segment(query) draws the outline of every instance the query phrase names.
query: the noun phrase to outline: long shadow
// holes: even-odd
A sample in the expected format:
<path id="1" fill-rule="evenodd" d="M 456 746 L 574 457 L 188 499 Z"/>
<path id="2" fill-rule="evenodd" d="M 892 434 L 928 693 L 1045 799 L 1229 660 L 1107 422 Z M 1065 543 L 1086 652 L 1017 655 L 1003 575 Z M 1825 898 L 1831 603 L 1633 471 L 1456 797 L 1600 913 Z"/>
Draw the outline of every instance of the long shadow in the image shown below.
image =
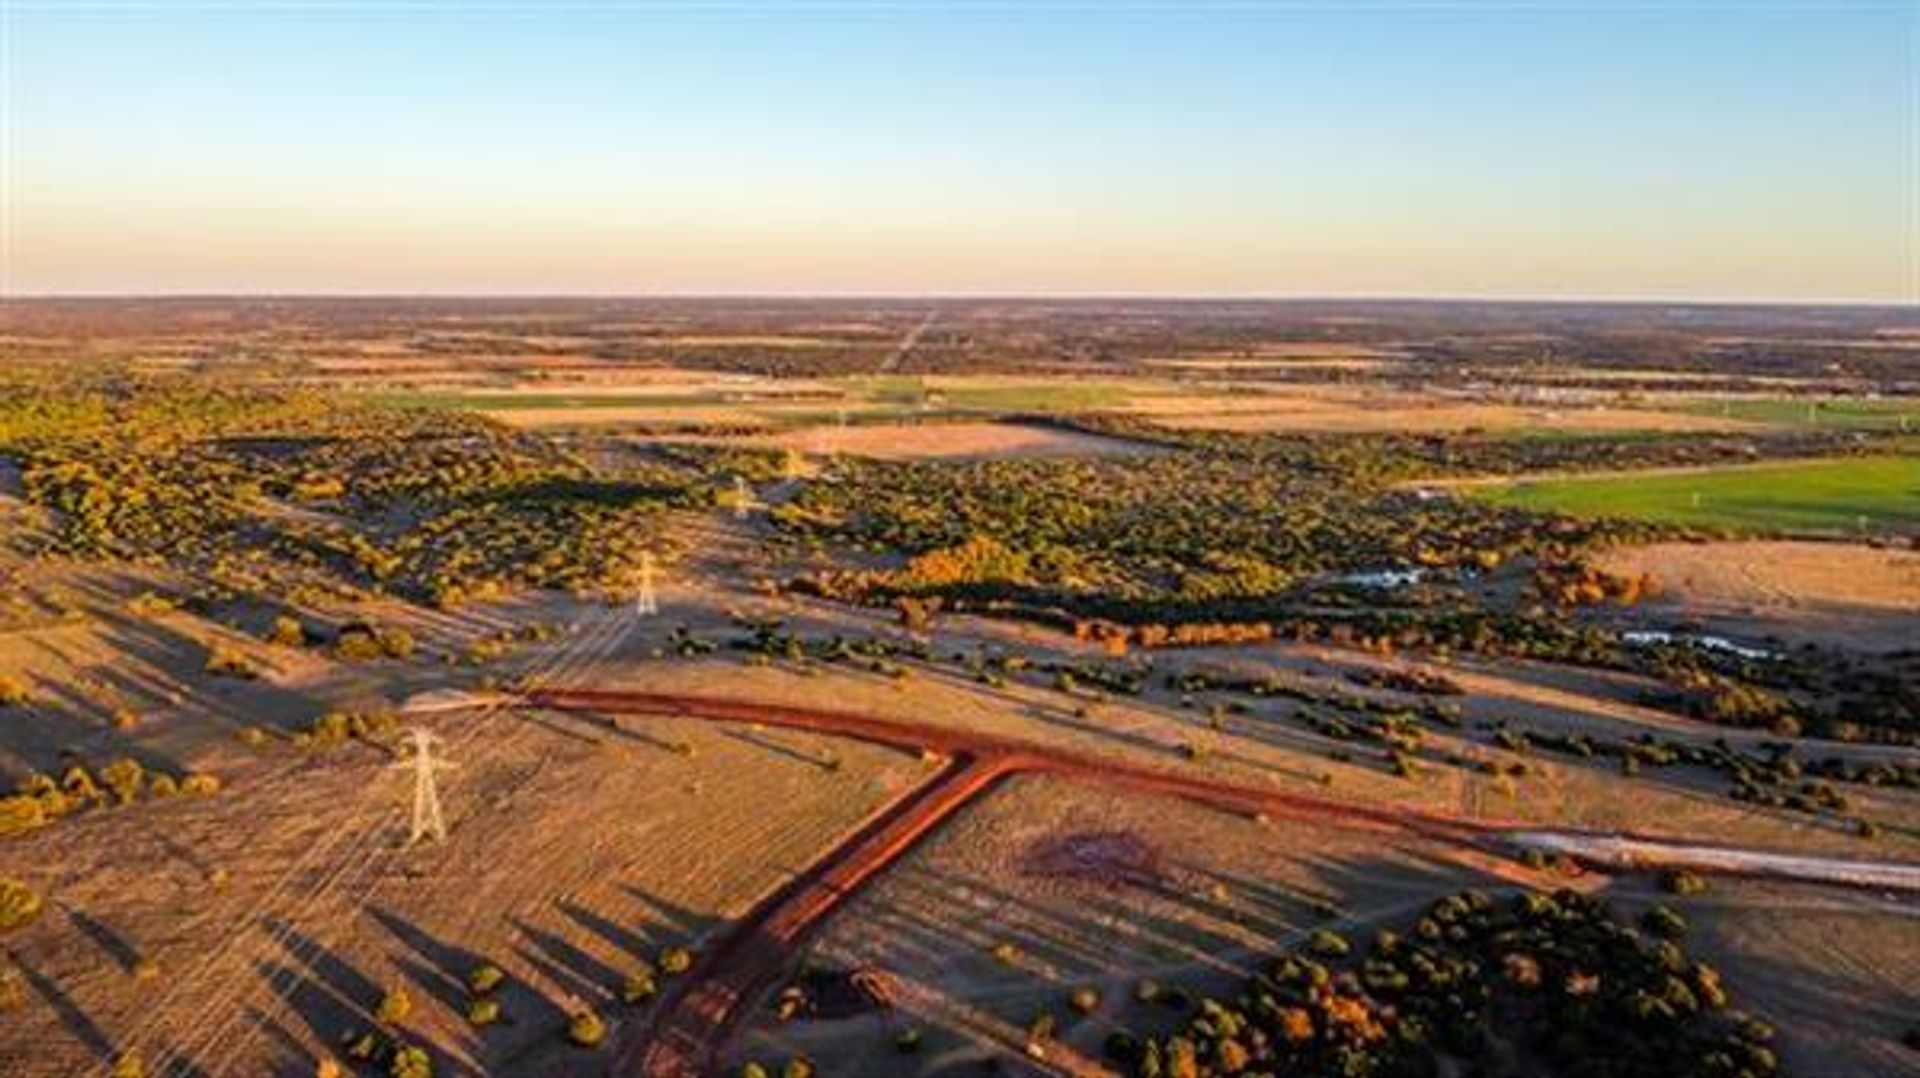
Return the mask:
<path id="1" fill-rule="evenodd" d="M 637 957 L 648 957 L 652 952 L 649 942 L 642 933 L 628 928 L 602 915 L 571 901 L 562 901 L 558 907 L 562 913 L 577 924 L 598 936 L 619 952 Z"/>
<path id="2" fill-rule="evenodd" d="M 403 968 L 409 968 L 409 977 L 454 1012 L 463 1011 L 467 1001 L 465 979 L 468 973 L 484 960 L 476 953 L 450 944 L 389 910 L 372 909 L 371 916 L 421 961 L 415 962 L 402 961 Z"/>
<path id="3" fill-rule="evenodd" d="M 82 1044 L 100 1063 L 110 1062 L 115 1054 L 115 1047 L 103 1030 L 49 977 L 24 960 L 16 952 L 8 951 L 8 958 L 30 988 L 44 1000 L 64 1029 Z"/>
<path id="4" fill-rule="evenodd" d="M 563 985 L 568 993 L 584 1000 L 602 1000 L 610 997 L 625 978 L 623 973 L 601 961 L 558 935 L 532 926 L 523 919 L 516 917 L 509 920 L 517 933 L 533 947 L 517 949 L 523 958 L 557 983 Z"/>
<path id="5" fill-rule="evenodd" d="M 139 962 L 140 956 L 137 949 L 121 934 L 97 919 L 76 909 L 66 909 L 68 920 L 86 936 L 108 954 L 124 973 L 132 974 Z"/>
<path id="6" fill-rule="evenodd" d="M 723 736 L 755 747 L 778 756 L 823 770 L 832 770 L 835 765 L 832 757 L 817 757 L 802 750 L 781 743 L 769 735 L 744 730 L 728 729 Z"/>

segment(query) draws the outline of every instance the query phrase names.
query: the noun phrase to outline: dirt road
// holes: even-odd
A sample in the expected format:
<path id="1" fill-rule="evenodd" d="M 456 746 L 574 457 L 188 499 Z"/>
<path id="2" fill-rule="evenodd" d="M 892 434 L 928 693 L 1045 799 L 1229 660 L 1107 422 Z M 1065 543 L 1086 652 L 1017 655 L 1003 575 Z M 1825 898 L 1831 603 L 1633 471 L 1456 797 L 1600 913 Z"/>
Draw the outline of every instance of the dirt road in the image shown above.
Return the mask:
<path id="1" fill-rule="evenodd" d="M 1190 775 L 932 724 L 908 724 L 842 712 L 685 695 L 564 689 L 527 692 L 519 698 L 533 707 L 604 714 L 657 714 L 783 727 L 858 739 L 907 751 L 939 754 L 950 761 L 933 779 L 894 803 L 764 900 L 706 950 L 694 968 L 656 1008 L 651 1020 L 620 1056 L 614 1073 L 652 1078 L 704 1078 L 715 1073 L 718 1056 L 748 1006 L 783 974 L 808 931 L 924 836 L 1004 778 L 1021 773 L 1053 774 L 1157 796 L 1179 797 L 1248 816 L 1280 816 L 1400 831 L 1464 845 L 1499 847 L 1523 838 L 1528 844 L 1615 842 L 1629 836 L 1529 829 L 1519 824 L 1357 804 Z M 1718 848 L 1650 837 L 1635 841 L 1639 868 L 1676 865 L 1757 875 L 1769 875 L 1767 856 L 1745 853 L 1729 862 Z M 1920 890 L 1920 866 L 1889 865 L 1877 885 L 1897 877 Z M 1830 882 L 1847 883 L 1856 863 L 1837 863 Z M 1821 868 L 1821 858 L 1795 858 L 1797 869 Z"/>

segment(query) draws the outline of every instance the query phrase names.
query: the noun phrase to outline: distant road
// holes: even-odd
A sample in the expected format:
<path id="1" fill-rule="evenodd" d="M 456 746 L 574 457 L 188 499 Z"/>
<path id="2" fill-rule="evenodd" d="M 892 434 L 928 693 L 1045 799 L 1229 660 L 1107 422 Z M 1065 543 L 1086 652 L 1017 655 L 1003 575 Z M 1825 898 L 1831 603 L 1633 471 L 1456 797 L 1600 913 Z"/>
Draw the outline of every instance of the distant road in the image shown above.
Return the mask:
<path id="1" fill-rule="evenodd" d="M 925 333 L 937 320 L 937 310 L 930 310 L 921 322 L 911 330 L 882 362 L 878 369 L 878 374 L 889 374 L 897 372 L 904 359 L 908 356 Z"/>

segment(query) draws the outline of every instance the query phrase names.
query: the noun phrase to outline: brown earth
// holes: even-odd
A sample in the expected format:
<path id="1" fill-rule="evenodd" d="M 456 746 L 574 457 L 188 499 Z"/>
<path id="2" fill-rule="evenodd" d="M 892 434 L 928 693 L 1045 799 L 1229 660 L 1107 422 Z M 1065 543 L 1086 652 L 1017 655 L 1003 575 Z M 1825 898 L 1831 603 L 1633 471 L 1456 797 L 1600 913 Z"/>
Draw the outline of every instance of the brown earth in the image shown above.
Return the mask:
<path id="1" fill-rule="evenodd" d="M 1920 638 L 1920 552 L 1849 544 L 1787 541 L 1741 541 L 1705 543 L 1664 543 L 1616 549 L 1599 560 L 1607 571 L 1632 575 L 1650 573 L 1661 590 L 1643 609 L 1747 637 L 1771 636 L 1790 641 L 1809 641 L 1869 650 L 1911 649 Z"/>

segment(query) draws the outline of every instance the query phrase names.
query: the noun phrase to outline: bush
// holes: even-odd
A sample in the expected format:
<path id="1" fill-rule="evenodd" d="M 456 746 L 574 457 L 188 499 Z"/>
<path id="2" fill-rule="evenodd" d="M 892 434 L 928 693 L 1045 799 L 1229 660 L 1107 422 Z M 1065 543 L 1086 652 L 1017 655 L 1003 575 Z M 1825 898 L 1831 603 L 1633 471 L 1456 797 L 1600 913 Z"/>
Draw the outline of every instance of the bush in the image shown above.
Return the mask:
<path id="1" fill-rule="evenodd" d="M 0 707 L 25 707 L 31 700 L 31 692 L 27 681 L 18 675 L 7 673 L 0 673 Z"/>
<path id="2" fill-rule="evenodd" d="M 501 1009 L 498 1001 L 488 998 L 472 1000 L 467 1009 L 467 1019 L 470 1024 L 476 1027 L 490 1026 L 498 1022 L 501 1016 Z"/>
<path id="3" fill-rule="evenodd" d="M 492 963 L 481 963 L 468 972 L 466 979 L 466 985 L 470 993 L 477 996 L 491 993 L 501 985 L 506 978 L 504 971 Z"/>
<path id="4" fill-rule="evenodd" d="M 1707 889 L 1706 881 L 1696 874 L 1683 870 L 1669 870 L 1661 874 L 1660 881 L 1661 887 L 1670 894 L 1685 896 L 1699 894 Z"/>
<path id="5" fill-rule="evenodd" d="M 42 907 L 42 898 L 24 883 L 10 878 L 0 877 L 0 933 L 22 928 L 36 919 Z"/>
<path id="6" fill-rule="evenodd" d="M 1098 1009 L 1101 1002 L 1101 993 L 1095 988 L 1088 985 L 1074 989 L 1069 998 L 1069 1003 L 1074 1010 L 1084 1015 L 1091 1014 Z"/>
<path id="7" fill-rule="evenodd" d="M 246 680 L 258 679 L 260 670 L 255 662 L 242 651 L 225 644 L 216 644 L 210 648 L 204 667 L 206 674 L 230 677 Z"/>
<path id="8" fill-rule="evenodd" d="M 130 758 L 122 758 L 112 762 L 101 770 L 100 778 L 115 795 L 122 805 L 132 803 L 139 795 L 145 776 L 144 768 L 136 761 Z"/>
<path id="9" fill-rule="evenodd" d="M 206 773 L 193 773 L 182 778 L 179 783 L 179 791 L 184 794 L 196 796 L 207 796 L 218 792 L 221 788 L 221 783 L 217 776 Z"/>
<path id="10" fill-rule="evenodd" d="M 431 1058 L 424 1049 L 414 1046 L 402 1046 L 395 1051 L 389 1064 L 388 1071 L 390 1078 L 432 1078 L 433 1070 Z"/>
<path id="11" fill-rule="evenodd" d="M 649 1002 L 656 997 L 658 990 L 654 976 L 649 971 L 640 971 L 629 975 L 624 980 L 621 991 L 621 997 L 624 1002 L 631 1005 L 641 1005 Z"/>
<path id="12" fill-rule="evenodd" d="M 1324 957 L 1341 957 L 1347 955 L 1351 949 L 1349 942 L 1339 933 L 1328 930 L 1320 930 L 1313 933 L 1308 942 L 1307 948 L 1311 953 Z"/>
<path id="13" fill-rule="evenodd" d="M 410 994 L 404 986 L 397 986 L 387 991 L 377 1007 L 376 1016 L 378 1021 L 390 1025 L 402 1022 L 411 1014 L 413 1006 Z"/>
<path id="14" fill-rule="evenodd" d="M 295 648 L 302 647 L 307 643 L 307 635 L 299 620 L 291 616 L 283 615 L 275 618 L 267 635 L 268 642 L 276 645 Z"/>
<path id="15" fill-rule="evenodd" d="M 1669 907 L 1662 905 L 1651 907 L 1643 916 L 1641 921 L 1647 929 L 1668 939 L 1676 939 L 1683 935 L 1688 924 L 1683 916 Z"/>
<path id="16" fill-rule="evenodd" d="M 143 1058 L 136 1050 L 129 1050 L 117 1056 L 110 1070 L 110 1078 L 144 1078 L 145 1068 Z"/>
<path id="17" fill-rule="evenodd" d="M 606 1030 L 604 1023 L 597 1014 L 590 1010 L 584 1010 L 572 1016 L 568 1023 L 567 1036 L 570 1042 L 579 1047 L 586 1048 L 595 1048 L 605 1040 Z"/>
<path id="18" fill-rule="evenodd" d="M 32 796 L 21 795 L 0 798 L 0 836 L 18 834 L 38 828 L 49 822 L 49 818 L 40 799 Z"/>
<path id="19" fill-rule="evenodd" d="M 659 956 L 658 967 L 663 974 L 676 975 L 684 973 L 691 968 L 693 961 L 692 952 L 684 947 L 675 946 L 664 949 Z"/>
<path id="20" fill-rule="evenodd" d="M 923 1032 L 917 1028 L 909 1028 L 899 1032 L 894 1038 L 894 1046 L 897 1051 L 903 1054 L 915 1054 L 921 1049 L 923 1042 Z"/>
<path id="21" fill-rule="evenodd" d="M 792 1057 L 782 1067 L 781 1078 L 814 1078 L 817 1072 L 813 1063 L 804 1057 Z"/>

